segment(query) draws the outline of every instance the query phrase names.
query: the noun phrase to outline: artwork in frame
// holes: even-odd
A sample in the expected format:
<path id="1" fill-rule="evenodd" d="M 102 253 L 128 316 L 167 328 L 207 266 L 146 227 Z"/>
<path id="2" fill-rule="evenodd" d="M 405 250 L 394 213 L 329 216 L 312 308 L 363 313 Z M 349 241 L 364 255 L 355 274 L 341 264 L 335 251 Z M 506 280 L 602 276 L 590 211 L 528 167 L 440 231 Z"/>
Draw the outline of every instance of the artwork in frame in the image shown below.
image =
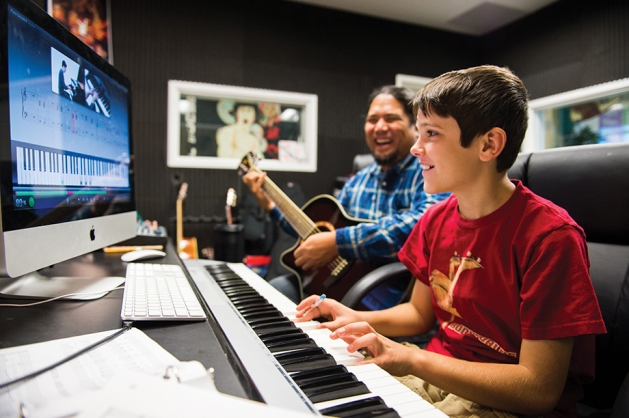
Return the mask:
<path id="1" fill-rule="evenodd" d="M 315 172 L 317 168 L 317 129 L 318 95 L 175 80 L 168 80 L 168 104 L 167 163 L 168 167 L 227 169 L 236 170 L 242 159 L 249 151 L 261 157 L 257 166 L 263 171 L 292 171 Z"/>
<path id="2" fill-rule="evenodd" d="M 82 41 L 110 63 L 113 64 L 113 55 L 110 18 L 111 14 L 109 0 L 47 0 L 48 13 Z"/>

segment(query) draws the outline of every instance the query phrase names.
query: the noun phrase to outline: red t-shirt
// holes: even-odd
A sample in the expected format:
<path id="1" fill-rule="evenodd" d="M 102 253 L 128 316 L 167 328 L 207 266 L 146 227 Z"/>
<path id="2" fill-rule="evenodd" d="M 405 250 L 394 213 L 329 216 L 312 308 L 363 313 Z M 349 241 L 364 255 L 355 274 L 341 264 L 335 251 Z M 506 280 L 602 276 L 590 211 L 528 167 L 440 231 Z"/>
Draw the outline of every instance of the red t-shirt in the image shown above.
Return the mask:
<path id="1" fill-rule="evenodd" d="M 594 334 L 606 332 L 589 274 L 589 261 L 584 232 L 570 217 L 565 210 L 534 194 L 515 179 L 516 190 L 504 205 L 489 215 L 475 220 L 466 220 L 459 215 L 457 198 L 453 195 L 445 201 L 430 208 L 419 221 L 399 253 L 399 258 L 418 280 L 431 287 L 433 306 L 440 328 L 427 345 L 427 350 L 470 361 L 518 364 L 522 339 L 536 340 L 575 337 L 568 381 L 553 416 L 576 416 L 576 401 L 582 397 L 581 384 L 591 381 L 594 375 Z"/>

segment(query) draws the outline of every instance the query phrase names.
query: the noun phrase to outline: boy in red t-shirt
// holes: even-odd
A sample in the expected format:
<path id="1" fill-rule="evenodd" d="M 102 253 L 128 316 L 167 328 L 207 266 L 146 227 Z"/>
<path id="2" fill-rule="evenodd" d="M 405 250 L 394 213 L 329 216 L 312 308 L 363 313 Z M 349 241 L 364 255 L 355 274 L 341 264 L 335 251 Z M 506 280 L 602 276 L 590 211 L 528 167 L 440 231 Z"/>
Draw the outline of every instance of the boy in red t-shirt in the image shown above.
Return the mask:
<path id="1" fill-rule="evenodd" d="M 453 192 L 449 199 L 429 209 L 419 221 L 398 255 L 400 259 L 417 279 L 410 301 L 382 311 L 357 312 L 327 298 L 313 312 L 305 313 L 319 296 L 313 295 L 297 305 L 300 321 L 322 316 L 331 320 L 319 326 L 333 330 L 331 337 L 344 339 L 350 352 L 363 348 L 371 355 L 364 363 L 374 363 L 396 376 L 450 416 L 507 416 L 536 415 L 568 417 L 576 416 L 576 403 L 582 396 L 582 384 L 592 380 L 594 371 L 594 334 L 606 332 L 589 275 L 589 262 L 584 232 L 563 209 L 534 194 L 518 181 L 508 179 L 507 171 L 515 161 L 527 128 L 527 92 L 521 80 L 506 68 L 481 66 L 447 73 L 433 80 L 418 92 L 413 102 L 420 137 L 410 151 L 422 164 L 426 193 Z M 433 329 L 436 320 L 440 326 L 424 350 L 395 342 L 385 337 L 413 336 Z"/>

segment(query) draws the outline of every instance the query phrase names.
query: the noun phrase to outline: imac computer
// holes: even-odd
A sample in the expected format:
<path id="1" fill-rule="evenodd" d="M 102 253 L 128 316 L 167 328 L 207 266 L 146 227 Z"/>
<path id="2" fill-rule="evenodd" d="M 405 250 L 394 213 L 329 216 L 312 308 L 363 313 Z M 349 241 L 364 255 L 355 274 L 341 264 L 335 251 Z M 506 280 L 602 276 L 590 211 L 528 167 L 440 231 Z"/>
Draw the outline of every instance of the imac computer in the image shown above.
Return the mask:
<path id="1" fill-rule="evenodd" d="M 38 270 L 134 237 L 137 229 L 132 160 L 130 83 L 128 79 L 30 0 L 0 0 L 0 182 L 1 208 L 0 239 L 0 295 L 44 297 L 57 296 L 55 292 L 71 291 L 70 277 L 62 280 L 70 285 L 60 290 L 43 290 L 51 279 L 38 274 Z M 97 278 L 75 278 L 79 290 L 85 288 L 84 283 Z"/>

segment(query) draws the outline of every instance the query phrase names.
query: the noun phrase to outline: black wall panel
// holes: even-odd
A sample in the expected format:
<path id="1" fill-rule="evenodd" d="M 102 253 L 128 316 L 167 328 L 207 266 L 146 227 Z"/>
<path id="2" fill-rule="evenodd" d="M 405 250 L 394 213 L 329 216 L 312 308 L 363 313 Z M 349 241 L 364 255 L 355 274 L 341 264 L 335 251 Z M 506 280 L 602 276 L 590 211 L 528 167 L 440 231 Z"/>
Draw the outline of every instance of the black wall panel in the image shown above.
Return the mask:
<path id="1" fill-rule="evenodd" d="M 473 37 L 279 0 L 233 0 L 228 2 L 200 0 L 162 1 L 138 0 L 110 0 L 114 60 L 116 66 L 131 79 L 133 88 L 133 114 L 138 208 L 142 216 L 168 226 L 172 235 L 178 183 L 189 182 L 189 193 L 184 205 L 185 216 L 223 217 L 227 188 L 233 187 L 242 192 L 242 186 L 236 171 L 166 168 L 166 145 L 167 81 L 173 79 L 318 94 L 318 171 L 314 173 L 269 172 L 271 178 L 279 184 L 291 180 L 300 183 L 307 198 L 332 191 L 336 176 L 349 174 L 354 154 L 366 152 L 362 129 L 367 96 L 372 89 L 383 84 L 392 84 L 397 73 L 434 77 L 446 71 L 482 64 L 507 65 L 523 78 L 532 99 L 629 76 L 629 2 L 622 0 L 562 0 L 520 21 L 483 37 Z M 193 234 L 211 234 L 212 224 L 185 227 Z"/>

